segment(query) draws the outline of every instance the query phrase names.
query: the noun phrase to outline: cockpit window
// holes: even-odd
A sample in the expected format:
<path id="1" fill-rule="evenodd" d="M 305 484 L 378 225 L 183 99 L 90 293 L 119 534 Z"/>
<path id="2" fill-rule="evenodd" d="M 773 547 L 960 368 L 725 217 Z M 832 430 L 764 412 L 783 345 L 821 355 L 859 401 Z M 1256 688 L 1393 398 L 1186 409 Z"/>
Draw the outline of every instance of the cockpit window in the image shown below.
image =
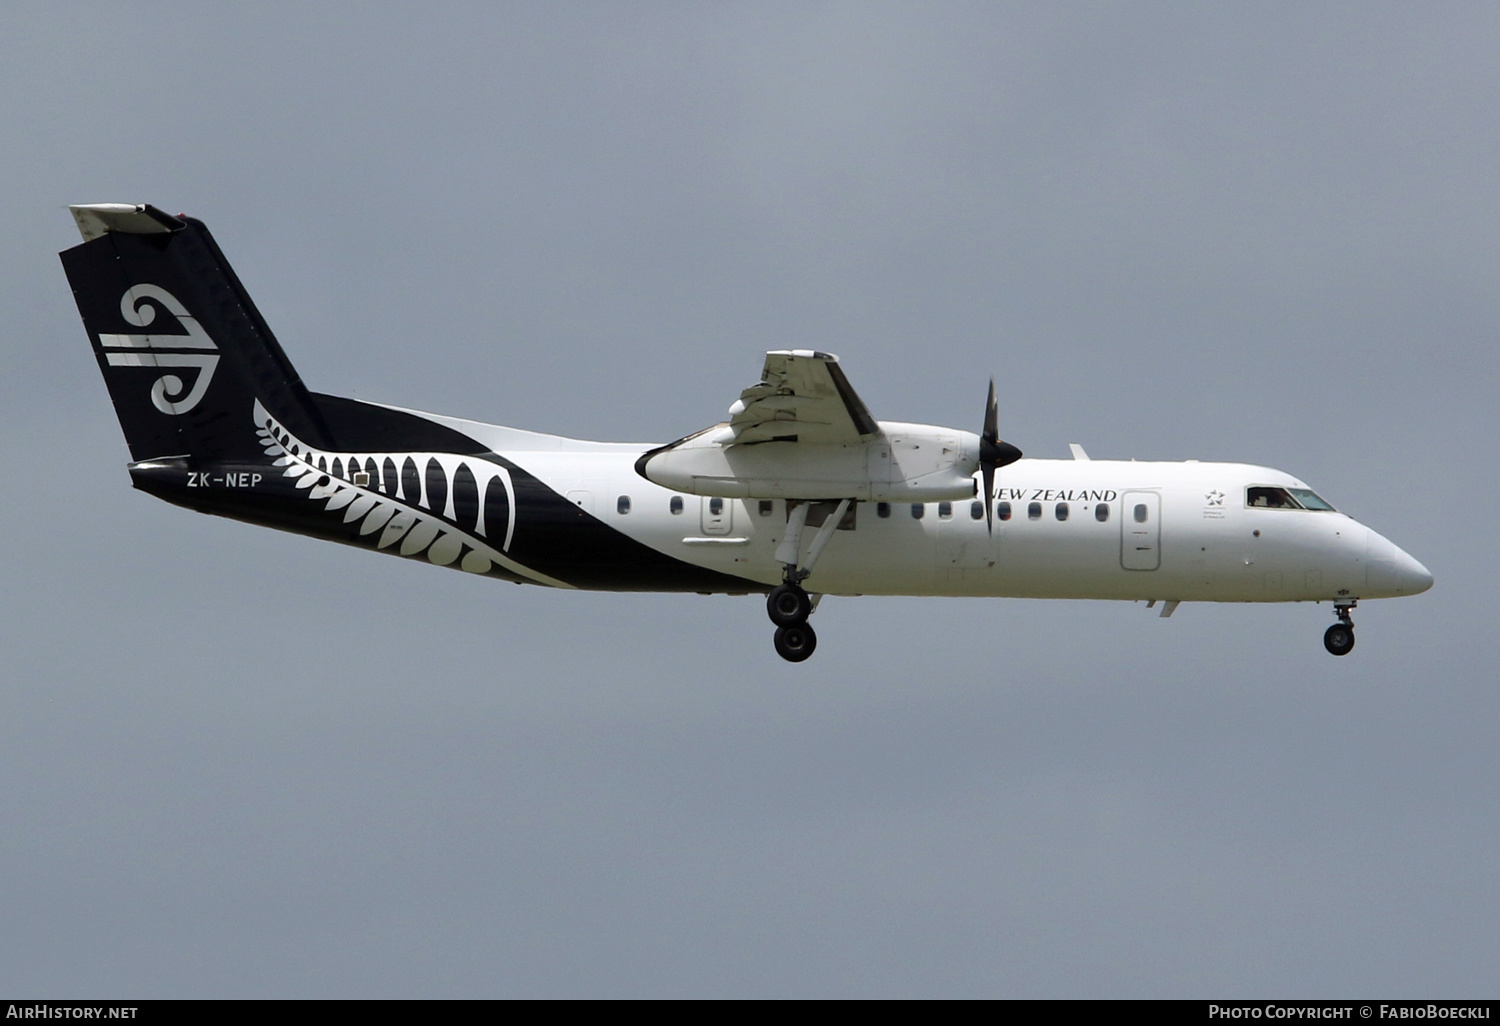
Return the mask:
<path id="1" fill-rule="evenodd" d="M 1288 490 L 1304 509 L 1326 511 L 1336 511 L 1333 507 L 1311 490 L 1300 488 L 1289 488 Z"/>
<path id="2" fill-rule="evenodd" d="M 1258 508 L 1297 509 L 1302 508 L 1285 488 L 1265 486 L 1251 486 L 1246 489 L 1246 502 L 1247 506 Z"/>

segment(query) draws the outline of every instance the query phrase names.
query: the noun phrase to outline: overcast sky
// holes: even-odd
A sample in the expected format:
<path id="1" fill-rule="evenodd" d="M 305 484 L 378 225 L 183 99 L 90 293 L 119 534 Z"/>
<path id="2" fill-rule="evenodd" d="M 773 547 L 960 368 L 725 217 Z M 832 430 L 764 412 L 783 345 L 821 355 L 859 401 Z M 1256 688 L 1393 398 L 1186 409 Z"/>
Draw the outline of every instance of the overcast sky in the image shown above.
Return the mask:
<path id="1" fill-rule="evenodd" d="M 12 996 L 1495 996 L 1500 902 L 1495 599 L 1500 297 L 1500 8 L 1492 4 L 116 4 L 7 3 L 0 10 L 0 166 L 7 189 L 0 283 L 0 504 L 12 538 L 0 556 L 0 992 Z M 1360 606 L 1358 649 L 1342 660 L 1322 651 L 1328 606 L 1183 606 L 1170 621 L 1131 603 L 869 598 L 824 601 L 816 657 L 797 667 L 777 659 L 758 598 L 573 594 L 515 587 L 182 511 L 130 489 L 126 449 L 55 253 L 77 242 L 68 202 L 147 202 L 204 219 L 312 388 L 577 437 L 664 442 L 716 421 L 774 347 L 832 350 L 876 417 L 980 429 L 986 378 L 997 378 L 1003 435 L 1033 456 L 1240 460 L 1283 468 L 1423 561 L 1437 578 L 1427 595 Z"/>

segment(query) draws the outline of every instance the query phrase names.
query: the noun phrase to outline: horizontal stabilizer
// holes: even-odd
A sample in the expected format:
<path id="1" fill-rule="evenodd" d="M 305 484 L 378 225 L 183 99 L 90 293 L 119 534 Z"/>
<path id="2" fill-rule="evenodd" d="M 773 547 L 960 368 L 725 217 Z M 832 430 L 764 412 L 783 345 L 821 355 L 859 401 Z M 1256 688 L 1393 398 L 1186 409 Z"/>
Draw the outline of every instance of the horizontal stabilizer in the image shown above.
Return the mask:
<path id="1" fill-rule="evenodd" d="M 158 234 L 178 231 L 185 227 L 184 221 L 147 204 L 130 204 L 106 203 L 102 204 L 77 204 L 69 207 L 84 241 L 90 241 L 112 231 L 130 234 Z"/>

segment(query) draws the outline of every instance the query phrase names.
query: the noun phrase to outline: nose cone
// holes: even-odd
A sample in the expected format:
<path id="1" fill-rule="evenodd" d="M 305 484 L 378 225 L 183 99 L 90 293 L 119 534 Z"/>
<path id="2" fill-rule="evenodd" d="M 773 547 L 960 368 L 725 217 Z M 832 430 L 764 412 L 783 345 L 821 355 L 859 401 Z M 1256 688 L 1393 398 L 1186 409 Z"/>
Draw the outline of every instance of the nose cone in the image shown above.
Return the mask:
<path id="1" fill-rule="evenodd" d="M 1403 551 L 1400 554 L 1403 560 L 1398 563 L 1398 575 L 1405 589 L 1403 594 L 1412 595 L 1421 593 L 1430 589 L 1434 582 L 1434 578 L 1424 565 Z"/>
<path id="2" fill-rule="evenodd" d="M 1371 597 L 1393 597 L 1419 594 L 1431 588 L 1434 580 L 1432 575 L 1421 563 L 1376 532 L 1369 531 L 1367 550 L 1367 594 Z"/>

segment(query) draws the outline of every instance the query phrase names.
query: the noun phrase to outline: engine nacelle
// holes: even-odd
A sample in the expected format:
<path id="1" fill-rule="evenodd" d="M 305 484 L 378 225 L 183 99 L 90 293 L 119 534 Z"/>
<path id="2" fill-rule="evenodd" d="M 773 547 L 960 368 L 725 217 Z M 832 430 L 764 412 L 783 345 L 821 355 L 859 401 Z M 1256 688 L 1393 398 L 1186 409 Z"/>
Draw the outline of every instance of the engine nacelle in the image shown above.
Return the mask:
<path id="1" fill-rule="evenodd" d="M 863 501 L 917 502 L 966 499 L 977 495 L 980 438 L 972 433 L 928 425 L 880 422 L 878 433 L 853 444 L 809 444 L 788 439 L 739 444 L 727 423 L 645 454 L 636 463 L 637 472 L 657 485 L 689 494 L 734 498 L 817 500 L 851 498 Z"/>

